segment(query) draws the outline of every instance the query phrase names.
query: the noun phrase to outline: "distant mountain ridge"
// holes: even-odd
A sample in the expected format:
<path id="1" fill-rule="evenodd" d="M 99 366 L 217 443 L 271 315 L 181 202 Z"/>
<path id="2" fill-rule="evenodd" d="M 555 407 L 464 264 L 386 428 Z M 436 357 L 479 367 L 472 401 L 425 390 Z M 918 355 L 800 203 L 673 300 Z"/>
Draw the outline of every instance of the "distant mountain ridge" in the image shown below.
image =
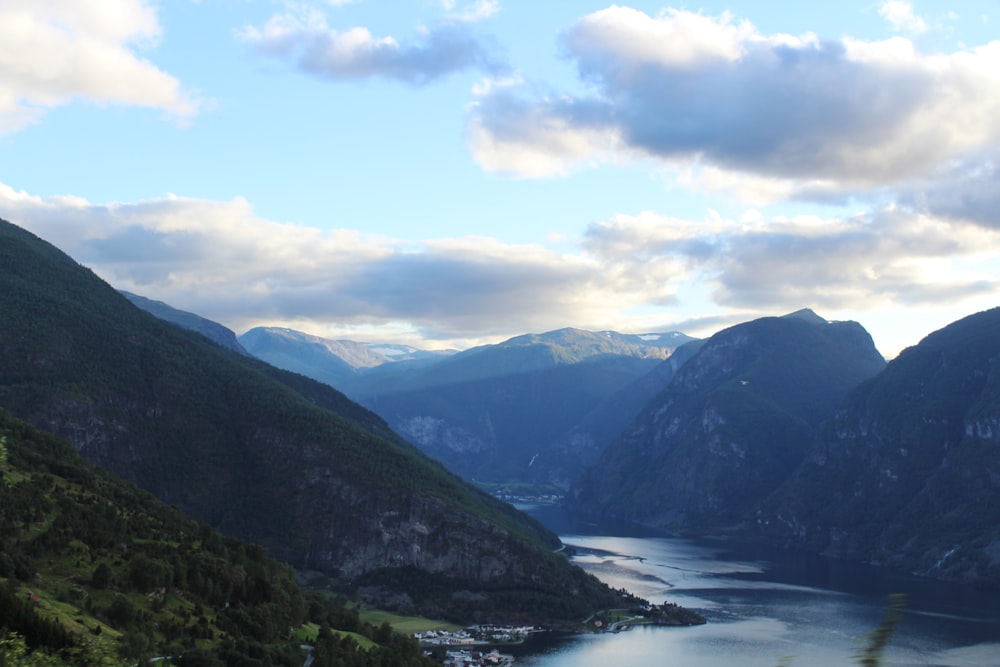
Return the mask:
<path id="1" fill-rule="evenodd" d="M 639 380 L 682 345 L 696 340 L 679 332 L 634 334 L 566 328 L 539 334 L 527 334 L 458 352 L 429 352 L 401 346 L 392 347 L 386 355 L 382 345 L 324 339 L 284 328 L 255 328 L 240 336 L 240 341 L 253 354 L 273 364 L 334 386 L 386 418 L 392 428 L 461 476 L 480 482 L 564 488 L 659 387 Z"/>
<path id="2" fill-rule="evenodd" d="M 421 350 L 409 346 L 389 344 L 373 344 L 347 340 L 333 340 L 281 327 L 256 327 L 238 336 L 239 342 L 254 356 L 280 368 L 305 375 L 352 395 L 361 374 L 380 365 L 411 362 L 432 362 L 452 354 L 450 350 L 439 352 Z"/>
<path id="3" fill-rule="evenodd" d="M 250 355 L 239 342 L 235 333 L 223 325 L 189 312 L 177 309 L 163 302 L 154 300 L 122 290 L 119 290 L 127 299 L 140 308 L 161 319 L 165 320 L 183 328 L 199 333 L 223 347 L 244 355 Z"/>

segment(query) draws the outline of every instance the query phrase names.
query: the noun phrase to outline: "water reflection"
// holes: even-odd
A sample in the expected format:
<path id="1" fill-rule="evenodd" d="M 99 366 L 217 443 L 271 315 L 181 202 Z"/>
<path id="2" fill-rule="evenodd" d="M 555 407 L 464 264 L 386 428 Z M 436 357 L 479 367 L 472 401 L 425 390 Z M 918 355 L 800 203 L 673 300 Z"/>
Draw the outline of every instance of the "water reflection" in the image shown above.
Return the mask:
<path id="1" fill-rule="evenodd" d="M 555 529 L 574 550 L 574 561 L 613 587 L 624 588 L 655 603 L 670 601 L 699 610 L 710 622 L 696 628 L 638 628 L 618 634 L 561 638 L 547 637 L 525 648 L 517 663 L 537 667 L 610 667 L 645 667 L 655 665 L 775 667 L 788 655 L 792 667 L 852 665 L 865 635 L 876 627 L 884 614 L 889 593 L 905 592 L 909 601 L 885 658 L 890 667 L 1000 667 L 1000 593 L 889 574 L 880 570 L 801 553 L 760 547 L 662 537 L 654 534 L 632 535 L 620 527 L 595 535 L 592 531 L 607 528 L 573 523 L 564 516 L 538 516 Z"/>

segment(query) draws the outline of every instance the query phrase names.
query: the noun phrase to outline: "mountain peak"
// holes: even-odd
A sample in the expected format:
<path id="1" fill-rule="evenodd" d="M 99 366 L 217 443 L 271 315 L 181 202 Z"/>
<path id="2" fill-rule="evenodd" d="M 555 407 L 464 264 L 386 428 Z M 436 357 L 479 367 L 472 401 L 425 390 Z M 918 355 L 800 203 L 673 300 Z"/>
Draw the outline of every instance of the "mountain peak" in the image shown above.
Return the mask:
<path id="1" fill-rule="evenodd" d="M 800 319 L 817 324 L 827 324 L 829 321 L 823 318 L 810 308 L 804 308 L 785 315 L 782 318 L 790 318 Z"/>

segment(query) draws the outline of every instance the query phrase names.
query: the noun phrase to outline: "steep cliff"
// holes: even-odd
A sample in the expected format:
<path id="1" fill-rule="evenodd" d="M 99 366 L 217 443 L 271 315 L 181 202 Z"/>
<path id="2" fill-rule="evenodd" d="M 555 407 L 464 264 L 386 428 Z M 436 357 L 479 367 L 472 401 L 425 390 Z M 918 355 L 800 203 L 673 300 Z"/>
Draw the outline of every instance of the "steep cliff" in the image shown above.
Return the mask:
<path id="1" fill-rule="evenodd" d="M 568 499 L 570 506 L 591 514 L 620 518 L 678 530 L 702 530 L 742 522 L 749 509 L 772 493 L 803 460 L 816 428 L 848 390 L 881 370 L 885 364 L 864 328 L 854 322 L 827 322 L 808 310 L 780 318 L 765 318 L 735 326 L 713 335 L 676 373 L 667 388 L 650 402 L 634 422 L 575 485 Z"/>
<path id="2" fill-rule="evenodd" d="M 1000 308 L 969 316 L 928 336 L 919 344 L 902 352 L 884 371 L 849 394 L 832 420 L 822 431 L 800 470 L 771 500 L 759 518 L 762 531 L 817 550 L 930 576 L 1000 585 Z"/>

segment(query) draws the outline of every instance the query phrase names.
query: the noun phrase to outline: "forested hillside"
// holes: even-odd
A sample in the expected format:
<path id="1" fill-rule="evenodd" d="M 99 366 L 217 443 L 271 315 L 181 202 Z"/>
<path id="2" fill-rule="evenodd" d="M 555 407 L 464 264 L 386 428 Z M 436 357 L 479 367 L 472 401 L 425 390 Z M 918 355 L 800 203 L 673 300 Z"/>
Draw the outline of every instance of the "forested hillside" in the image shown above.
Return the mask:
<path id="1" fill-rule="evenodd" d="M 156 656 L 174 656 L 180 665 L 283 665 L 299 667 L 305 659 L 296 630 L 309 620 L 346 640 L 317 648 L 320 664 L 372 664 L 423 665 L 418 646 L 410 639 L 383 632 L 381 643 L 364 650 L 348 633 L 362 631 L 370 638 L 378 635 L 372 627 L 364 628 L 355 614 L 315 594 L 306 594 L 297 586 L 292 569 L 267 557 L 263 549 L 220 534 L 161 503 L 147 493 L 87 464 L 70 446 L 0 411 L 0 658 L 0 665 L 121 665 Z"/>
<path id="2" fill-rule="evenodd" d="M 318 570 L 348 586 L 364 583 L 369 594 L 415 609 L 426 608 L 457 614 L 472 611 L 495 618 L 564 618 L 614 603 L 614 593 L 554 552 L 558 538 L 524 515 L 464 483 L 393 434 L 381 419 L 327 386 L 228 351 L 144 313 L 101 280 L 50 245 L 8 223 L 0 224 L 0 406 L 42 429 L 65 438 L 89 460 L 138 485 L 186 513 L 222 531 L 263 545 L 274 556 L 298 567 Z M 451 595 L 457 588 L 471 593 L 461 601 Z"/>

